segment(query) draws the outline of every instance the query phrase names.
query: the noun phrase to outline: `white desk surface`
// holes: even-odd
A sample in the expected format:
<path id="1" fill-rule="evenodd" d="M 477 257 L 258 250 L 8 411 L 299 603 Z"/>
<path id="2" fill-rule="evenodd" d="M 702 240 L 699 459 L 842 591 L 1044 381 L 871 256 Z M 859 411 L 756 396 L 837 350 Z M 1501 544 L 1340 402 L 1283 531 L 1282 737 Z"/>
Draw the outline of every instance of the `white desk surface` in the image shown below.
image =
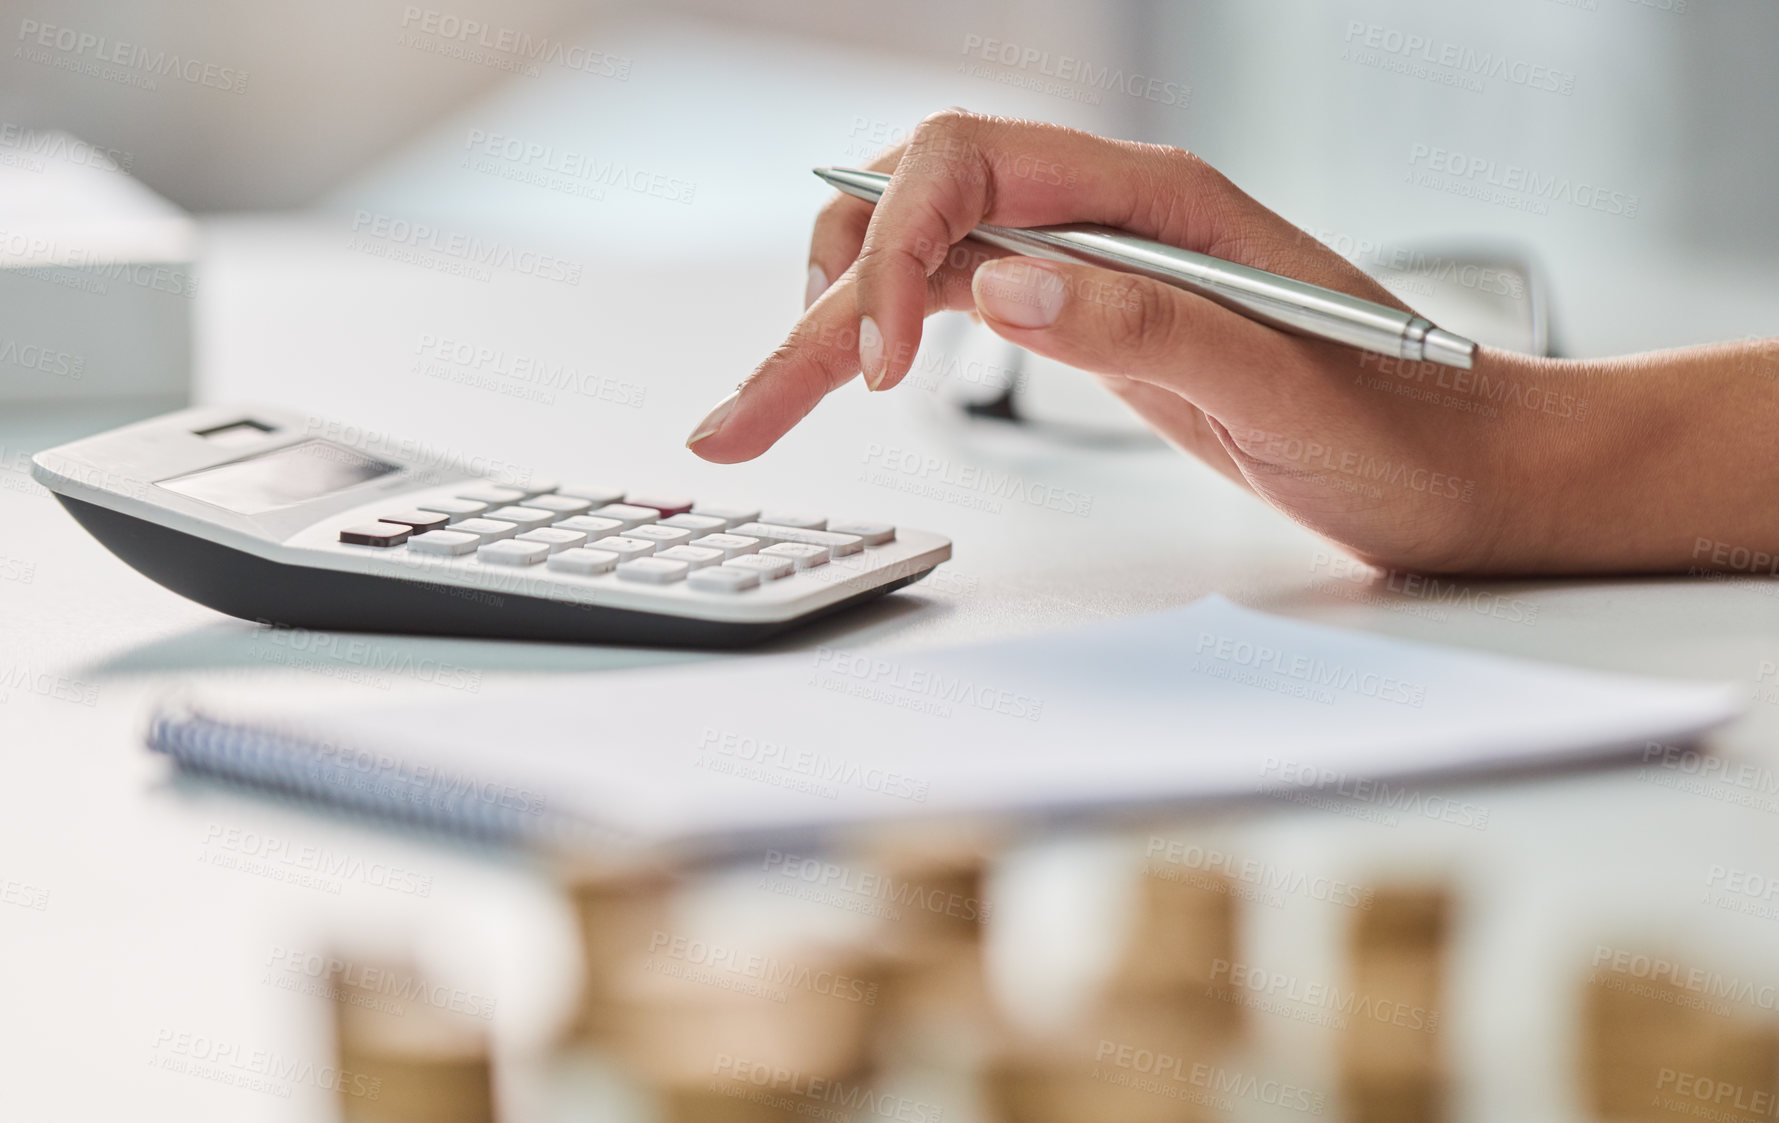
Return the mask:
<path id="1" fill-rule="evenodd" d="M 1475 585 L 1537 611 L 1532 624 L 1504 620 L 1328 579 L 1315 539 L 1171 450 L 1113 453 L 1054 447 L 943 421 L 918 390 L 872 398 L 854 383 L 762 461 L 732 468 L 703 464 L 680 446 L 691 425 L 779 340 L 803 289 L 803 235 L 749 254 L 649 263 L 636 248 L 591 249 L 578 287 L 501 274 L 482 284 L 349 249 L 350 213 L 209 221 L 198 345 L 203 400 L 262 399 L 560 473 L 875 517 L 950 533 L 957 548 L 947 576 L 787 641 L 892 648 L 1020 634 L 1168 606 L 1218 591 L 1257 608 L 1392 634 L 1602 668 L 1754 683 L 1761 660 L 1779 661 L 1779 586 L 1665 579 Z M 377 668 L 411 654 L 472 669 L 481 684 L 707 656 L 515 643 L 376 637 L 370 662 L 320 651 L 292 668 L 288 647 L 157 587 L 104 552 L 23 474 L 25 453 L 114 424 L 115 415 L 11 413 L 0 418 L 0 758 L 8 799 L 0 830 L 1 1053 L 13 1119 L 328 1119 L 330 1094 L 297 1080 L 261 1092 L 166 1068 L 168 1035 L 189 1034 L 320 1065 L 328 1061 L 326 1002 L 266 982 L 274 948 L 415 950 L 436 972 L 495 998 L 503 1048 L 522 1055 L 573 992 L 572 924 L 550 884 L 516 857 L 485 855 L 252 795 L 177 780 L 141 743 L 150 698 L 182 684 L 252 683 L 305 699 L 338 689 L 454 698 L 454 691 Z M 1453 880 L 1464 910 L 1446 1019 L 1458 1060 L 1460 1119 L 1574 1117 L 1576 998 L 1597 944 L 1672 953 L 1763 985 L 1779 983 L 1773 918 L 1717 907 L 1707 876 L 1716 865 L 1779 876 L 1779 797 L 1694 778 L 1659 765 L 1428 788 L 1487 810 L 1480 831 L 1405 813 L 1388 822 L 1277 803 L 1195 818 L 1168 833 L 1286 869 L 1370 884 L 1425 873 Z M 1002 904 L 991 940 L 1012 1000 L 1037 1008 L 1089 970 L 1116 925 L 1122 882 L 1146 835 L 1032 842 L 997 877 Z M 428 333 L 593 369 L 648 387 L 640 410 L 559 393 L 551 404 L 444 382 L 415 369 L 417 342 Z M 1087 518 L 1017 508 L 959 487 L 935 497 L 873 482 L 865 470 L 873 442 L 1093 495 Z M 1255 966 L 1337 983 L 1346 909 L 1291 895 L 1246 910 L 1243 953 Z M 321 848 L 364 869 L 397 866 L 425 880 L 425 895 L 382 888 L 370 873 L 309 887 L 218 864 L 236 830 Z M 747 940 L 757 927 L 843 928 L 833 909 L 778 904 L 770 921 L 744 878 L 713 881 L 687 907 L 684 925 Z M 1300 1020 L 1255 1014 L 1258 1065 L 1333 1090 L 1332 1032 Z M 1770 676 L 1744 719 L 1715 740 L 1714 749 L 1779 776 L 1779 694 Z M 515 1087 L 526 1118 L 601 1118 L 588 1103 Z M 55 697 L 57 675 L 78 685 L 91 706 Z"/>

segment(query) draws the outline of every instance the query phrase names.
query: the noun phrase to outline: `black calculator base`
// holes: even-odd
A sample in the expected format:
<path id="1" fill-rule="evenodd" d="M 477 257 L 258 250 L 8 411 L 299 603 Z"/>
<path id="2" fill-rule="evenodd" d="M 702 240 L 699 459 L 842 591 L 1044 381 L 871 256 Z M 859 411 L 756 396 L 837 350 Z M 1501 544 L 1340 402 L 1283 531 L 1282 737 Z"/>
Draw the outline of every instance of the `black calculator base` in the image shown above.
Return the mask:
<path id="1" fill-rule="evenodd" d="M 256 622 L 309 629 L 652 646 L 731 648 L 758 643 L 816 618 L 877 597 L 920 579 L 930 570 L 920 571 L 790 620 L 765 622 L 728 622 L 672 616 L 279 563 L 57 493 L 56 498 L 89 533 L 126 563 L 169 589 L 217 611 Z"/>

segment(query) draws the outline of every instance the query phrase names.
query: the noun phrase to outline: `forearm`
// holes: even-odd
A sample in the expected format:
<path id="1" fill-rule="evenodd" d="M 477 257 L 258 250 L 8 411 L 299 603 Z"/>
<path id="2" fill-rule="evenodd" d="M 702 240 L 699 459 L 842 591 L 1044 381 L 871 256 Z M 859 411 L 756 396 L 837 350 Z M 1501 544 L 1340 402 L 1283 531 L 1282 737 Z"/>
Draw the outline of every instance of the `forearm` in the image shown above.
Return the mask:
<path id="1" fill-rule="evenodd" d="M 1527 413 L 1517 418 L 1511 440 L 1523 449 L 1517 485 L 1534 515 L 1516 545 L 1520 561 L 1500 568 L 1542 572 L 1685 572 L 1690 569 L 1770 573 L 1779 570 L 1779 371 L 1772 344 L 1753 341 L 1602 360 L 1555 362 L 1489 353 L 1490 364 L 1543 380 L 1587 409 L 1578 420 Z"/>

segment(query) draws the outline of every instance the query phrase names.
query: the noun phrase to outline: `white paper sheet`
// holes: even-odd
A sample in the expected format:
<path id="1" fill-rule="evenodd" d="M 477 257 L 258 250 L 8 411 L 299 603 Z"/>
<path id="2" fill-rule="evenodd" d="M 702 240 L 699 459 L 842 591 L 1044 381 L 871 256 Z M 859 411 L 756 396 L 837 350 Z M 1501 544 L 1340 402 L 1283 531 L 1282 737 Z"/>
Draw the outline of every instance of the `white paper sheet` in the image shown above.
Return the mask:
<path id="1" fill-rule="evenodd" d="M 1565 762 L 1641 751 L 1648 741 L 1682 741 L 1737 715 L 1742 704 L 1734 685 L 1646 679 L 1499 658 L 1297 622 L 1210 598 L 1178 610 L 1022 640 L 936 651 L 878 652 L 831 647 L 800 654 L 569 677 L 458 702 L 384 705 L 309 715 L 244 712 L 224 698 L 205 698 L 159 725 L 155 738 L 177 741 L 182 721 L 227 719 L 232 733 L 185 736 L 182 762 L 245 774 L 237 741 L 253 729 L 299 730 L 308 747 L 257 748 L 256 769 L 309 775 L 298 787 L 396 806 L 453 796 L 527 820 L 552 814 L 607 829 L 622 837 L 708 848 L 765 844 L 864 821 L 968 812 L 1068 815 L 1223 798 L 1314 793 L 1390 806 L 1425 797 L 1405 777 Z"/>

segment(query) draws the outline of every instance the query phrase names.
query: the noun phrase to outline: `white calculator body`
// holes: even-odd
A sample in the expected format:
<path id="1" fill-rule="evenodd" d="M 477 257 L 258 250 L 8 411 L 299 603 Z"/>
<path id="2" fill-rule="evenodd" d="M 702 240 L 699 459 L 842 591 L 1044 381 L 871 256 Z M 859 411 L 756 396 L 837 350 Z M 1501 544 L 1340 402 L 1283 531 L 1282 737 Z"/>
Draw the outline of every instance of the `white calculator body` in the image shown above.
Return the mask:
<path id="1" fill-rule="evenodd" d="M 625 481 L 566 482 L 490 477 L 471 470 L 483 461 L 411 444 L 365 437 L 364 431 L 274 408 L 196 407 L 46 450 L 34 457 L 33 474 L 108 549 L 144 574 L 186 597 L 243 619 L 304 628 L 658 645 L 733 646 L 755 642 L 800 623 L 907 585 L 950 557 L 950 540 L 935 534 L 874 522 L 741 504 L 720 504 L 626 488 Z"/>

